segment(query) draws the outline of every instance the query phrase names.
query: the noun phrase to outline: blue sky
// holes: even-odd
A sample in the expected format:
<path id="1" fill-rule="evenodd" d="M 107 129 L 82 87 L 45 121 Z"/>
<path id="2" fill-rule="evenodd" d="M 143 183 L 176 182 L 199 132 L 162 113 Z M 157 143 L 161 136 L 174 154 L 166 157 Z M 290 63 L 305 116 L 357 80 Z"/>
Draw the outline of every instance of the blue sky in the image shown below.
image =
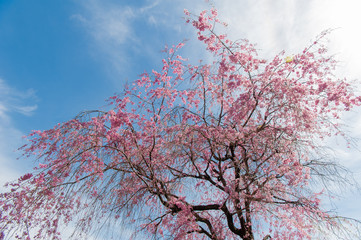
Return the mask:
<path id="1" fill-rule="evenodd" d="M 191 39 L 184 50 L 184 56 L 192 60 L 200 58 L 204 53 L 196 41 L 193 29 L 182 20 L 184 7 L 196 13 L 210 5 L 202 0 L 135 0 L 70 0 L 34 1 L 20 0 L 16 1 L 0 0 L 0 183 L 13 179 L 31 168 L 31 161 L 15 160 L 18 154 L 13 151 L 23 143 L 22 136 L 29 133 L 32 129 L 47 129 L 60 122 L 68 120 L 81 111 L 100 108 L 105 105 L 105 99 L 122 89 L 125 82 L 134 80 L 141 72 L 158 67 L 162 56 L 160 52 L 165 44 L 176 44 L 184 39 Z M 331 53 L 335 54 L 340 61 L 339 75 L 352 79 L 361 79 L 360 57 L 361 53 L 361 31 L 359 27 L 361 4 L 359 0 L 307 0 L 303 1 L 289 0 L 223 0 L 210 2 L 219 9 L 221 18 L 229 23 L 228 34 L 234 39 L 247 38 L 256 43 L 262 57 L 268 58 L 284 49 L 291 54 L 307 46 L 318 33 L 327 28 L 338 28 L 331 34 L 329 44 Z M 341 143 L 336 149 L 343 163 L 355 171 L 357 177 L 361 177 L 361 163 L 360 154 L 355 149 L 350 151 Z M 360 194 L 345 194 L 347 198 L 339 208 L 347 215 L 355 217 L 361 216 L 361 211 L 358 205 Z M 355 113 L 345 116 L 354 137 L 361 137 L 359 108 Z"/>

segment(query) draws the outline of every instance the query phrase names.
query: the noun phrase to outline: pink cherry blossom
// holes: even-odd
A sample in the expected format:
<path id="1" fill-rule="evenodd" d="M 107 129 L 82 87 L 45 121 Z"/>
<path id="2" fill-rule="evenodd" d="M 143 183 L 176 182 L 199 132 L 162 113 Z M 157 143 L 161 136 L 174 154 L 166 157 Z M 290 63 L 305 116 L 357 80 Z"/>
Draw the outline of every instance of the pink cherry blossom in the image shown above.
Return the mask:
<path id="1" fill-rule="evenodd" d="M 268 61 L 259 57 L 253 44 L 246 40 L 234 41 L 214 31 L 214 25 L 220 23 L 216 9 L 202 12 L 194 17 L 186 10 L 187 21 L 197 30 L 197 37 L 213 55 L 213 64 L 193 65 L 179 54 L 185 43 L 165 48 L 162 69 L 144 73 L 120 94 L 109 98 L 110 111 L 94 111 L 81 113 L 78 117 L 44 131 L 34 131 L 28 137 L 29 143 L 21 148 L 25 157 L 38 156 L 39 165 L 35 170 L 8 184 L 10 191 L 0 194 L 0 240 L 14 233 L 17 239 L 60 239 L 59 226 L 75 222 L 80 237 L 98 224 L 125 221 L 135 224 L 140 232 L 164 239 L 310 239 L 319 231 L 333 229 L 340 223 L 333 213 L 321 208 L 321 197 L 328 192 L 314 192 L 309 184 L 311 180 L 322 179 L 337 173 L 337 166 L 332 162 L 321 158 L 318 151 L 322 146 L 321 142 L 326 136 L 343 135 L 339 119 L 343 112 L 360 105 L 361 97 L 356 95 L 351 85 L 344 79 L 335 77 L 334 70 L 337 62 L 328 55 L 325 47 L 317 43 L 328 34 L 323 32 L 310 47 L 288 59 L 283 52 Z M 34 229 L 36 236 L 29 236 L 29 229 Z"/>

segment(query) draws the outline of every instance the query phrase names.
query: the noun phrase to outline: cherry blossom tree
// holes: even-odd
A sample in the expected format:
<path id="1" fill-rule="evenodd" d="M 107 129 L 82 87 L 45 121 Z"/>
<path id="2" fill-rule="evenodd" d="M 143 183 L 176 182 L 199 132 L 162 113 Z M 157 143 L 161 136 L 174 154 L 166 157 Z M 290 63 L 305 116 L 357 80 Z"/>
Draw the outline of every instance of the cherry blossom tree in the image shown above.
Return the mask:
<path id="1" fill-rule="evenodd" d="M 35 131 L 28 136 L 29 143 L 21 148 L 25 157 L 37 157 L 39 164 L 35 170 L 8 184 L 9 191 L 0 195 L 0 240 L 12 236 L 22 239 L 45 239 L 61 239 L 60 226 L 73 223 L 78 237 L 107 223 L 112 224 L 123 221 L 136 224 L 138 232 L 162 239 L 310 239 L 319 234 L 336 230 L 341 223 L 338 215 L 322 208 L 320 202 L 326 191 L 316 191 L 311 183 L 318 179 L 336 181 L 340 169 L 336 163 L 320 154 L 325 138 L 344 134 L 340 126 L 342 113 L 360 105 L 361 99 L 346 80 L 334 76 L 336 61 L 328 55 L 322 41 L 328 31 L 322 33 L 312 44 L 299 53 L 287 57 L 283 51 L 270 60 L 259 58 L 253 45 L 246 40 L 233 41 L 215 31 L 215 25 L 221 26 L 216 9 L 194 16 L 185 10 L 187 21 L 195 27 L 199 40 L 205 44 L 213 59 L 210 64 L 193 65 L 179 55 L 184 44 L 166 48 L 161 70 L 143 74 L 120 94 L 109 99 L 109 111 L 84 112 L 74 119 L 44 131 Z"/>

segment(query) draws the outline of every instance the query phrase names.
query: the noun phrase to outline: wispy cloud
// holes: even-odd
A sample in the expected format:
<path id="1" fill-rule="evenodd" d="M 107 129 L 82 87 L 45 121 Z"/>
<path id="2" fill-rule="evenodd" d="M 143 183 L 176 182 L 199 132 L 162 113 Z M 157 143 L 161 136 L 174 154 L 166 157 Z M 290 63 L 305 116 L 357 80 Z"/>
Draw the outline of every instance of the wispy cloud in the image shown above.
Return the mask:
<path id="1" fill-rule="evenodd" d="M 109 47 L 115 47 L 124 43 L 124 42 L 134 38 L 132 30 L 129 26 L 131 19 L 135 17 L 134 11 L 129 7 L 109 6 L 100 4 L 96 1 L 91 1 L 91 4 L 86 4 L 86 9 L 89 13 L 88 17 L 82 16 L 83 22 L 96 40 L 105 45 L 110 44 L 112 45 Z"/>
<path id="2" fill-rule="evenodd" d="M 178 1 L 172 2 L 159 0 L 155 1 L 146 1 L 140 6 L 135 6 L 122 2 L 109 0 L 105 1 L 98 0 L 82 1 L 81 8 L 78 13 L 71 16 L 74 21 L 81 24 L 91 38 L 93 43 L 90 48 L 91 53 L 102 62 L 105 67 L 119 75 L 124 76 L 124 73 L 129 74 L 129 68 L 134 73 L 135 68 L 141 69 L 138 74 L 145 70 L 139 66 L 139 60 L 149 59 L 159 61 L 159 53 L 163 48 L 176 33 L 180 33 L 180 26 L 185 26 L 182 20 L 183 14 L 182 4 Z M 170 42 L 175 44 L 183 40 L 184 37 L 176 40 L 178 42 Z"/>
<path id="3" fill-rule="evenodd" d="M 18 164 L 16 164 L 17 153 L 14 153 L 16 149 L 21 146 L 23 133 L 13 125 L 11 114 L 18 113 L 29 116 L 37 109 L 37 104 L 28 104 L 28 102 L 36 101 L 35 92 L 31 89 L 25 91 L 21 91 L 11 87 L 2 79 L 0 79 L 0 191 L 4 190 L 3 186 L 5 182 L 13 181 L 26 170 L 23 168 L 19 168 Z"/>
<path id="4" fill-rule="evenodd" d="M 331 49 L 336 53 L 341 53 L 341 60 L 347 59 L 347 68 L 356 66 L 359 58 L 358 54 L 361 50 L 357 43 L 361 36 L 357 23 L 361 21 L 361 16 L 355 12 L 361 4 L 358 0 L 349 0 L 345 2 L 334 0 L 326 1 L 322 0 L 302 1 L 289 0 L 273 1 L 264 0 L 252 1 L 225 0 L 221 3 L 214 1 L 207 1 L 179 0 L 167 1 L 163 0 L 147 1 L 141 6 L 136 7 L 110 0 L 102 1 L 98 0 L 82 1 L 82 6 L 85 11 L 71 16 L 82 23 L 97 42 L 97 47 L 107 54 L 108 62 L 112 62 L 112 67 L 128 69 L 125 51 L 132 48 L 142 49 L 137 53 L 152 48 L 157 51 L 162 48 L 161 43 L 147 46 L 147 40 L 155 37 L 144 31 L 137 32 L 140 26 L 135 24 L 141 19 L 142 24 L 148 24 L 147 28 L 154 27 L 154 35 L 156 30 L 162 28 L 173 30 L 173 36 L 178 31 L 186 32 L 182 20 L 184 7 L 196 13 L 215 4 L 218 9 L 222 19 L 229 23 L 228 33 L 232 39 L 246 38 L 257 45 L 263 55 L 269 57 L 283 50 L 291 52 L 297 52 L 312 41 L 314 37 L 324 30 L 330 28 L 341 28 L 332 35 Z M 171 36 L 159 36 L 165 41 L 169 40 Z M 191 36 L 186 33 L 182 38 L 188 38 Z M 179 34 L 177 41 L 183 40 Z M 196 55 L 198 51 L 191 51 Z M 357 74 L 361 76 L 361 69 Z"/>
<path id="5" fill-rule="evenodd" d="M 94 58 L 97 58 L 99 61 L 104 62 L 104 66 L 109 66 L 108 70 L 114 69 L 119 72 L 123 72 L 124 70 L 129 68 L 125 56 L 126 49 L 129 43 L 136 43 L 138 40 L 132 27 L 132 23 L 136 16 L 135 10 L 130 7 L 117 4 L 106 1 L 91 0 L 82 2 L 81 7 L 82 7 L 82 11 L 71 16 L 71 19 L 81 24 L 91 38 L 90 51 Z"/>
<path id="6" fill-rule="evenodd" d="M 37 108 L 37 104 L 32 104 L 30 105 L 26 103 L 29 99 L 36 100 L 35 90 L 29 89 L 25 91 L 20 91 L 16 89 L 12 88 L 7 84 L 6 84 L 4 80 L 0 78 L 0 117 L 6 119 L 8 118 L 7 114 L 14 112 L 20 113 L 28 116 L 32 114 Z"/>

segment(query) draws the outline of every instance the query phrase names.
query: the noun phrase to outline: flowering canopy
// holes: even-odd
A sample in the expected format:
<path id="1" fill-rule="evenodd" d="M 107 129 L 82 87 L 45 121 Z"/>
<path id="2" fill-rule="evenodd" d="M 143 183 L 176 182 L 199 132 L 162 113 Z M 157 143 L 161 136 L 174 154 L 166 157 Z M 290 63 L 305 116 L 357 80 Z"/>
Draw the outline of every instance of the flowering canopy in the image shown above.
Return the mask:
<path id="1" fill-rule="evenodd" d="M 342 134 L 338 126 L 338 120 L 341 114 L 360 104 L 361 98 L 354 95 L 351 87 L 345 80 L 336 78 L 333 74 L 335 63 L 320 42 L 327 32 L 322 33 L 313 44 L 300 53 L 287 58 L 282 52 L 269 61 L 259 58 L 253 45 L 245 40 L 233 42 L 224 35 L 215 34 L 214 25 L 221 22 L 217 19 L 217 11 L 213 9 L 209 12 L 203 11 L 195 19 L 186 11 L 188 21 L 197 29 L 198 39 L 206 44 L 207 50 L 213 54 L 213 64 L 191 65 L 177 53 L 183 44 L 165 50 L 167 57 L 162 60 L 162 70 L 143 74 L 131 85 L 126 87 L 124 93 L 110 98 L 113 110 L 86 112 L 71 120 L 46 131 L 34 131 L 29 137 L 29 143 L 22 148 L 26 157 L 36 155 L 40 162 L 39 167 L 9 185 L 10 191 L 0 195 L 0 231 L 3 239 L 13 231 L 20 240 L 29 237 L 29 229 L 35 227 L 35 239 L 60 239 L 59 226 L 64 223 L 75 222 L 79 233 L 86 232 L 103 221 L 115 222 L 121 219 L 137 220 L 144 232 L 159 238 L 174 239 L 309 239 L 318 231 L 331 229 L 337 222 L 330 213 L 320 208 L 320 193 L 312 192 L 308 182 L 319 174 L 318 169 L 327 167 L 327 162 L 313 157 L 320 142 L 326 136 Z"/>

